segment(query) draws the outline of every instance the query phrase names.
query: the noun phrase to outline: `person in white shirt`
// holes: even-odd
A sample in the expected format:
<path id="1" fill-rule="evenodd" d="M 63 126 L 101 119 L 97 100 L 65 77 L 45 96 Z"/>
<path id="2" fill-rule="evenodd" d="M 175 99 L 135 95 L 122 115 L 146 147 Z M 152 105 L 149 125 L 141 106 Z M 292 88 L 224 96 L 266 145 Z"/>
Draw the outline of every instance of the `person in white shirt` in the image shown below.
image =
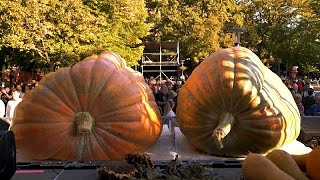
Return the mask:
<path id="1" fill-rule="evenodd" d="M 186 79 L 183 73 L 180 77 L 180 80 L 183 82 L 185 82 Z"/>
<path id="2" fill-rule="evenodd" d="M 6 108 L 4 103 L 0 98 L 0 116 L 3 117 L 5 116 L 5 112 Z"/>
<path id="3" fill-rule="evenodd" d="M 174 99 L 177 95 L 177 93 L 172 90 L 171 89 L 168 93 L 168 97 L 169 96 L 167 101 L 164 107 L 164 115 L 167 116 L 176 116 L 175 112 L 173 110 L 176 105 L 175 101 L 174 100 Z"/>
<path id="4" fill-rule="evenodd" d="M 12 96 L 13 96 L 12 100 L 9 100 L 6 108 L 6 112 L 5 115 L 6 113 L 5 117 L 12 118 L 13 118 L 14 112 L 14 111 L 16 107 L 22 100 L 23 99 L 19 97 L 20 95 L 21 94 L 17 91 L 15 90 L 17 89 L 13 89 L 12 92 Z"/>
<path id="5" fill-rule="evenodd" d="M 305 84 L 307 85 L 304 85 L 302 94 L 302 98 L 303 97 L 309 96 L 308 95 L 309 88 L 310 89 L 314 90 L 313 86 L 310 84 Z M 315 97 L 315 93 L 313 93 L 312 96 Z"/>

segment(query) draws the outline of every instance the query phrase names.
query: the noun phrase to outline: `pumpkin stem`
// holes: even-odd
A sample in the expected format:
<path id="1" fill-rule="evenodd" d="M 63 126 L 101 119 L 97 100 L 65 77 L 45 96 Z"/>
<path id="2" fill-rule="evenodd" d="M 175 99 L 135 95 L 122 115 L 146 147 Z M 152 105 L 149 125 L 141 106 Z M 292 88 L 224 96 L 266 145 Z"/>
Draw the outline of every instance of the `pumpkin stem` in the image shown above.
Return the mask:
<path id="1" fill-rule="evenodd" d="M 218 149 L 222 149 L 223 147 L 222 139 L 228 135 L 228 134 L 231 130 L 232 126 L 234 122 L 234 117 L 233 115 L 229 113 L 224 113 L 226 114 L 223 114 L 220 122 L 216 128 L 214 130 L 212 135 L 214 139 Z"/>
<path id="2" fill-rule="evenodd" d="M 77 133 L 81 135 L 83 134 L 87 134 L 91 132 L 93 124 L 94 124 L 94 119 L 90 114 L 89 112 L 80 112 L 75 115 L 75 120 Z"/>

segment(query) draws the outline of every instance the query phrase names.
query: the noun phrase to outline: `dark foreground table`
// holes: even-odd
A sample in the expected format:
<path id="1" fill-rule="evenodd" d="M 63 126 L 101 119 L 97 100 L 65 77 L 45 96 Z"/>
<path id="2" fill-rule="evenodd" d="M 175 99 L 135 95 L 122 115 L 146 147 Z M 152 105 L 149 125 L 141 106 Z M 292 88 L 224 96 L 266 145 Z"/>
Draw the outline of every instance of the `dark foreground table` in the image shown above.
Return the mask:
<path id="1" fill-rule="evenodd" d="M 55 162 L 32 163 L 28 164 L 18 164 L 18 169 L 12 179 L 13 180 L 98 180 L 99 176 L 95 168 L 100 166 L 105 162 L 63 162 L 59 163 Z M 195 163 L 200 164 L 209 169 L 210 169 L 210 178 L 212 174 L 212 179 L 219 180 L 219 179 L 234 180 L 238 180 L 242 179 L 241 168 L 241 161 L 216 161 L 212 162 L 208 161 L 201 161 L 197 162 L 193 161 L 181 161 L 182 164 L 188 164 Z M 167 168 L 168 162 L 155 162 L 155 168 L 162 169 Z"/>

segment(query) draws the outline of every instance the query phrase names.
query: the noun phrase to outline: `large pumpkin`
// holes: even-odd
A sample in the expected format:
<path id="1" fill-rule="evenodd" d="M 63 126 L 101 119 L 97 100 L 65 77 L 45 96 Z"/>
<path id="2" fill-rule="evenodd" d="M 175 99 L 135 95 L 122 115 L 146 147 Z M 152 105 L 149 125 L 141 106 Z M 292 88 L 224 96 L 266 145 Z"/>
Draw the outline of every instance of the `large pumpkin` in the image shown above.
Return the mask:
<path id="1" fill-rule="evenodd" d="M 300 131 L 300 121 L 299 112 L 291 93 L 278 76 L 266 67 L 252 51 L 242 47 L 235 47 L 217 51 L 207 58 L 194 70 L 189 78 L 179 92 L 177 111 L 177 120 L 183 133 L 192 145 L 201 150 L 214 155 L 237 156 L 243 156 L 249 153 L 266 153 L 285 144 L 290 143 L 296 139 Z"/>
<path id="2" fill-rule="evenodd" d="M 13 125 L 11 129 L 15 134 L 17 147 L 21 159 L 27 159 L 44 160 L 48 159 L 65 160 L 109 160 L 122 159 L 126 154 L 144 150 L 158 139 L 161 133 L 162 129 L 161 117 L 151 90 L 145 82 L 141 74 L 127 67 L 124 60 L 114 52 L 104 52 L 97 56 L 91 56 L 71 67 L 62 68 L 55 72 L 47 74 L 40 82 L 39 86 L 30 91 L 16 109 L 13 120 Z"/>

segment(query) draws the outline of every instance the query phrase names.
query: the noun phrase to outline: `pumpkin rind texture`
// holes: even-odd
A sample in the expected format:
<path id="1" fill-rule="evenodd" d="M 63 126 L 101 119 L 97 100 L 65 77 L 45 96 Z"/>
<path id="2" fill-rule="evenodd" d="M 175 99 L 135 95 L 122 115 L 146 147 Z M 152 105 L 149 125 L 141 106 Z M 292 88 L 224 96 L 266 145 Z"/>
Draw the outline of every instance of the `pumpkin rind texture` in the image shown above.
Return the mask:
<path id="1" fill-rule="evenodd" d="M 23 100 L 17 107 L 14 116 L 11 130 L 15 133 L 18 156 L 23 160 L 45 160 L 49 159 L 60 160 L 113 160 L 122 159 L 128 154 L 139 151 L 142 151 L 155 142 L 160 136 L 162 129 L 161 117 L 153 96 L 152 91 L 145 82 L 143 76 L 139 73 L 126 66 L 125 61 L 116 53 L 107 51 L 98 55 L 94 55 L 87 58 L 71 67 L 62 68 L 57 71 L 48 74 L 39 82 L 39 86 L 35 88 L 26 95 Z M 86 119 L 90 119 L 90 127 L 87 122 Z M 76 118 L 82 120 L 76 122 Z"/>
<path id="2" fill-rule="evenodd" d="M 306 172 L 308 176 L 311 180 L 319 180 L 320 178 L 320 146 L 318 146 L 312 150 L 308 155 L 307 153 L 306 160 Z"/>
<path id="3" fill-rule="evenodd" d="M 181 131 L 192 145 L 200 150 L 214 155 L 223 156 L 244 156 L 250 153 L 266 153 L 272 150 L 292 142 L 298 137 L 300 130 L 300 118 L 297 106 L 290 92 L 278 76 L 268 69 L 253 52 L 246 48 L 242 47 L 234 47 L 221 50 L 214 53 L 204 60 L 195 69 L 180 90 L 178 98 L 177 115 L 177 119 Z"/>
<path id="4" fill-rule="evenodd" d="M 242 165 L 242 174 L 245 180 L 292 180 L 296 179 L 290 176 L 290 175 L 283 171 L 278 167 L 270 160 L 264 156 L 259 154 L 249 154 L 243 162 Z"/>

